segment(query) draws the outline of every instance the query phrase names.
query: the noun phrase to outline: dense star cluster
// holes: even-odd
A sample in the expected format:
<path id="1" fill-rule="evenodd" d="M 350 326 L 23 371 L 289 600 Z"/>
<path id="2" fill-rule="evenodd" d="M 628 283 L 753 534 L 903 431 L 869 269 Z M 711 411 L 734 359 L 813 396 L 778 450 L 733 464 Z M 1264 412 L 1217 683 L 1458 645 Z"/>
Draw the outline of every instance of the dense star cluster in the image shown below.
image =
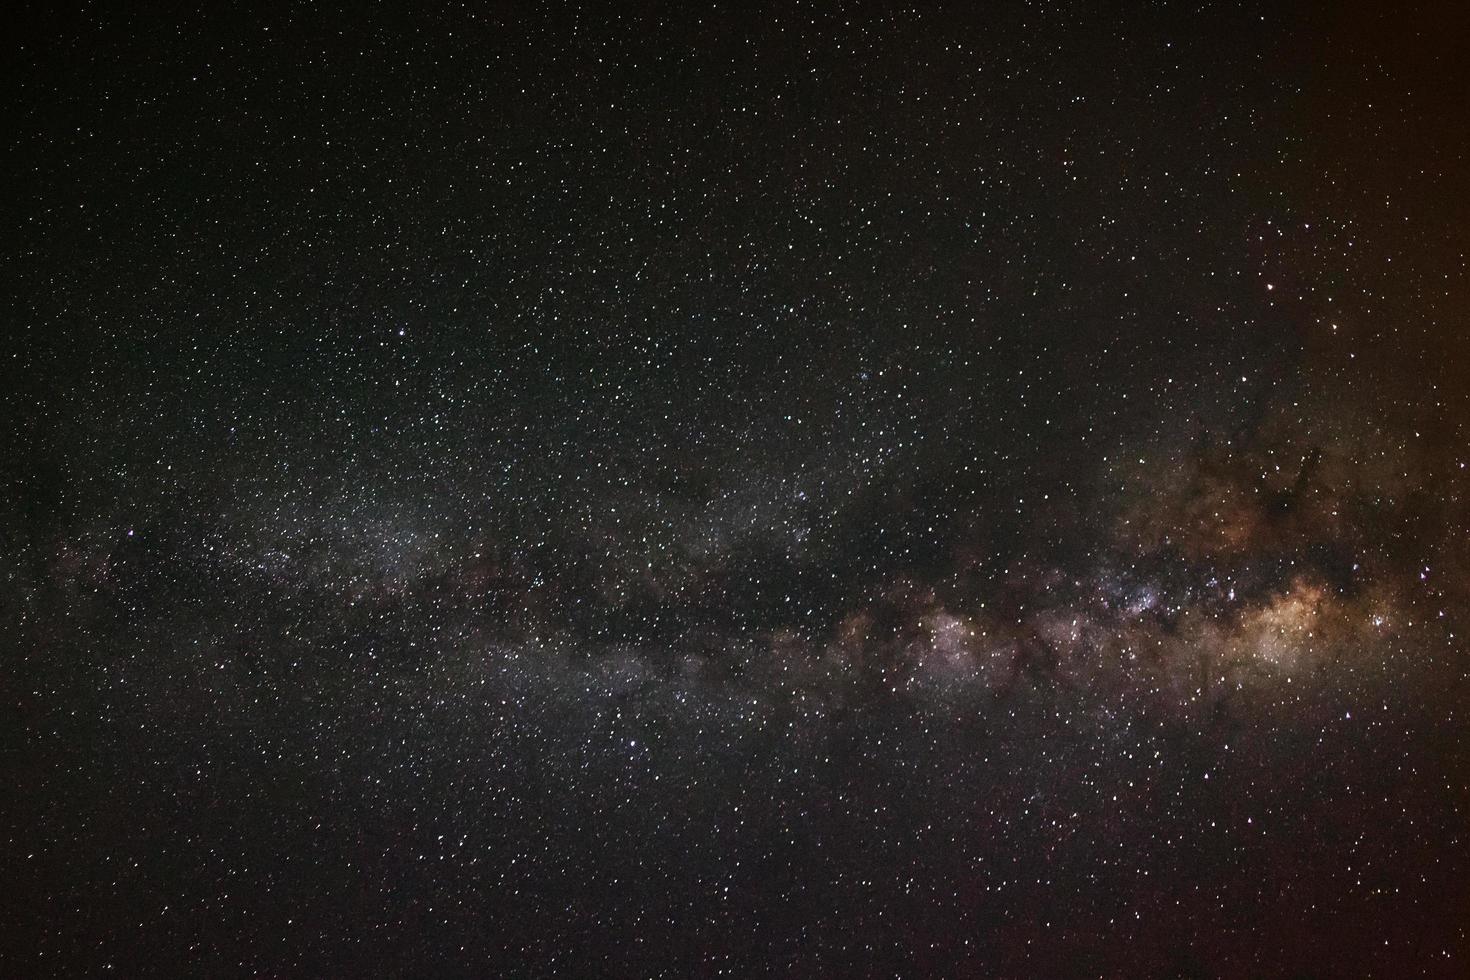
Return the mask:
<path id="1" fill-rule="evenodd" d="M 7 975 L 528 976 L 1446 976 L 1470 975 L 1470 159 L 1458 11 L 1350 11 L 1339 5 L 873 5 L 805 2 L 766 11 L 727 6 L 200 11 L 156 17 L 118 8 L 16 22 L 6 89 L 1 284 L 8 339 L 0 372 L 0 750 L 12 790 L 0 806 L 0 972 Z"/>

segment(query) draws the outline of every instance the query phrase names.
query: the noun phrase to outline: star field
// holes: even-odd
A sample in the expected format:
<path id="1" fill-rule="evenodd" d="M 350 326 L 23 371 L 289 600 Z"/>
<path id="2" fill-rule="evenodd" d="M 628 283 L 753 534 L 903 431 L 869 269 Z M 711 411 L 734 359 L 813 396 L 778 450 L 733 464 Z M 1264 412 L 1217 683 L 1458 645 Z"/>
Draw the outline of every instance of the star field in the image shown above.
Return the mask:
<path id="1" fill-rule="evenodd" d="M 912 6 L 796 2 L 784 6 L 318 7 L 162 13 L 91 7 L 16 20 L 4 103 L 4 350 L 0 352 L 0 751 L 12 790 L 0 808 L 0 973 L 21 976 L 1463 976 L 1470 971 L 1470 278 L 1470 166 L 1460 10 L 1205 4 Z"/>

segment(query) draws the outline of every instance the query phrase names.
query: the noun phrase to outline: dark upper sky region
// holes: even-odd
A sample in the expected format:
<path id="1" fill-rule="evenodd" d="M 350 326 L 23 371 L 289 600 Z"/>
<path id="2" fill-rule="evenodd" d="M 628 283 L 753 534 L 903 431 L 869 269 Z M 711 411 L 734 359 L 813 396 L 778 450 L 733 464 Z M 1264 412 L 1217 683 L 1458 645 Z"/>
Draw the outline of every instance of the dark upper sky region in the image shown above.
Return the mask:
<path id="1" fill-rule="evenodd" d="M 488 976 L 1449 976 L 1470 972 L 1470 510 L 1470 142 L 1467 14 L 1453 5 L 789 5 L 326 7 L 154 12 L 94 5 L 12 21 L 4 83 L 0 277 L 7 341 L 0 363 L 0 750 L 12 790 L 0 808 L 0 973 L 48 975 Z"/>

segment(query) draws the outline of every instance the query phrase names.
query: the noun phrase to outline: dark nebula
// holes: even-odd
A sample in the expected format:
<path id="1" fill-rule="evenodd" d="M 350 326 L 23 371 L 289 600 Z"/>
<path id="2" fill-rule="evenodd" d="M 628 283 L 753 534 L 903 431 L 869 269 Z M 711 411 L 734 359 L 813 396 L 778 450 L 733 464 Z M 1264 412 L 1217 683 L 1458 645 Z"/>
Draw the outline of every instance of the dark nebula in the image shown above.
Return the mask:
<path id="1" fill-rule="evenodd" d="M 153 13 L 113 4 L 11 19 L 4 96 L 0 509 L 0 759 L 0 974 L 8 976 L 1382 976 L 1470 977 L 1470 16 L 1459 5 L 788 4 L 422 7 L 394 4 Z"/>

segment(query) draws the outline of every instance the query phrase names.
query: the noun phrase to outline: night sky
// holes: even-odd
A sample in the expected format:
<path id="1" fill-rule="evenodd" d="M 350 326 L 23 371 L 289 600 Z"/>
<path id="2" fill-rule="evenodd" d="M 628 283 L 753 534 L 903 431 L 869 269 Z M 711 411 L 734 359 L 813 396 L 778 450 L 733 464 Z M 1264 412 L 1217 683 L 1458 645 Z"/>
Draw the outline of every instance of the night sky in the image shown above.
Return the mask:
<path id="1" fill-rule="evenodd" d="M 9 19 L 0 98 L 0 772 L 0 974 L 8 976 L 1047 977 L 1470 976 L 1470 15 L 1457 4 L 789 4 L 775 6 L 288 4 L 216 13 L 110 3 Z"/>

